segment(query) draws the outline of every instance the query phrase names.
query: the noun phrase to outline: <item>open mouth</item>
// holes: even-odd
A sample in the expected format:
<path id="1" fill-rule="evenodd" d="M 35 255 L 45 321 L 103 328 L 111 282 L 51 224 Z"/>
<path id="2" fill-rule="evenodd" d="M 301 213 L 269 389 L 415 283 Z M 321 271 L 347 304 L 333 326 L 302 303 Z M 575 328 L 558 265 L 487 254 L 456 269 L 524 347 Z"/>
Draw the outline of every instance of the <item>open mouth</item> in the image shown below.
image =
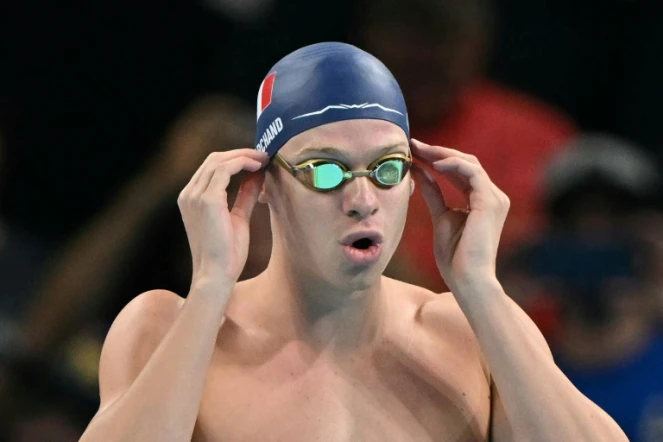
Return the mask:
<path id="1" fill-rule="evenodd" d="M 371 247 L 374 243 L 372 239 L 368 238 L 362 238 L 360 239 L 355 241 L 350 245 L 356 249 L 365 250 Z"/>
<path id="2" fill-rule="evenodd" d="M 366 231 L 355 233 L 347 236 L 341 241 L 346 257 L 355 264 L 364 266 L 373 264 L 377 262 L 381 255 L 383 239 L 382 235 L 376 231 Z"/>

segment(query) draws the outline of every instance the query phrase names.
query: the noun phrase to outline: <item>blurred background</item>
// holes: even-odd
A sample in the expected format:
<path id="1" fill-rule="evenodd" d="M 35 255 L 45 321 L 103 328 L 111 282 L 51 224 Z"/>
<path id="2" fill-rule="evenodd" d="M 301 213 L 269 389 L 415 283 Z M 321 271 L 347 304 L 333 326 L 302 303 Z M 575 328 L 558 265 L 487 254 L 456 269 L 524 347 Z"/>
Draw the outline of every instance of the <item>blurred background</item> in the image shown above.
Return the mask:
<path id="1" fill-rule="evenodd" d="M 663 100 L 663 3 L 652 0 L 337 0 L 331 3 L 296 0 L 227 0 L 74 2 L 3 2 L 0 6 L 0 441 L 76 441 L 98 407 L 97 364 L 107 329 L 124 305 L 143 291 L 162 287 L 186 296 L 191 278 L 190 255 L 176 200 L 180 191 L 209 152 L 253 146 L 256 90 L 270 67 L 284 55 L 304 45 L 329 40 L 353 43 L 379 57 L 394 73 L 407 99 L 413 136 L 431 144 L 447 145 L 478 156 L 494 182 L 510 196 L 513 205 L 503 233 L 498 273 L 507 293 L 529 313 L 548 339 L 557 362 L 574 384 L 618 421 L 632 441 L 663 441 L 663 195 L 660 191 L 663 150 L 660 107 Z M 415 191 L 402 243 L 387 274 L 439 291 L 446 289 L 436 269 L 430 242 L 433 234 L 422 196 Z M 251 251 L 243 279 L 265 268 L 271 245 L 266 206 L 259 205 L 253 217 Z M 463 206 L 461 198 L 441 180 L 448 201 Z"/>

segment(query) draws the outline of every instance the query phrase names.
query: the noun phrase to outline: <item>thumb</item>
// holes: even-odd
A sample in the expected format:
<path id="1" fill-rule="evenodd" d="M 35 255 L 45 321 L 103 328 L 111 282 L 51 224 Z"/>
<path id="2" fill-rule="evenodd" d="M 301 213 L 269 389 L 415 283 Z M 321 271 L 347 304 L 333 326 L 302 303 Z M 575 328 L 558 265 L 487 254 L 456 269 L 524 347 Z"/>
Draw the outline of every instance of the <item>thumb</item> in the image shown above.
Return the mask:
<path id="1" fill-rule="evenodd" d="M 449 210 L 441 190 L 436 180 L 422 167 L 415 164 L 411 167 L 411 172 L 414 179 L 421 191 L 432 216 L 434 222 L 438 220 L 443 214 Z"/>
<path id="2" fill-rule="evenodd" d="M 240 217 L 248 223 L 250 221 L 251 215 L 256 204 L 265 178 L 265 174 L 262 170 L 257 172 L 249 173 L 243 181 L 239 189 L 237 197 L 231 211 L 231 215 Z"/>

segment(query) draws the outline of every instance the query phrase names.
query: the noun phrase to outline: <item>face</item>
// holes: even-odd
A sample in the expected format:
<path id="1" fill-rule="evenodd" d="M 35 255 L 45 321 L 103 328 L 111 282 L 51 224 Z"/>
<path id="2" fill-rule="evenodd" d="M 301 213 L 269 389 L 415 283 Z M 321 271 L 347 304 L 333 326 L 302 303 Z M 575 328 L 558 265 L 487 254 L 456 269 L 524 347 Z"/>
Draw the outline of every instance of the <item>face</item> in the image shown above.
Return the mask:
<path id="1" fill-rule="evenodd" d="M 304 272 L 305 276 L 341 288 L 356 290 L 367 288 L 378 280 L 400 241 L 406 217 L 411 186 L 409 172 L 399 184 L 392 187 L 380 187 L 364 176 L 348 180 L 340 188 L 327 192 L 317 192 L 306 186 L 286 170 L 272 163 L 266 176 L 264 198 L 271 208 L 275 250 L 299 272 Z M 409 154 L 409 144 L 404 132 L 395 124 L 379 120 L 351 120 L 332 123 L 314 128 L 294 137 L 280 149 L 279 154 L 292 166 L 314 159 L 327 159 L 342 162 L 350 171 L 365 170 L 378 158 L 394 153 Z"/>

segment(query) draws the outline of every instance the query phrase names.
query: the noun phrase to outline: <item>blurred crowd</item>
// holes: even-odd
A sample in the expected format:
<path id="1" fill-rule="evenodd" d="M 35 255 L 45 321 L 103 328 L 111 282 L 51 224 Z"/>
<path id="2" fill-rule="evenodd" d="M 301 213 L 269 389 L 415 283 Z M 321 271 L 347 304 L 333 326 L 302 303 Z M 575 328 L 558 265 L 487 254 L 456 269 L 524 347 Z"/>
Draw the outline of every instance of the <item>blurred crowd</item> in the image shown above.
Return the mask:
<path id="1" fill-rule="evenodd" d="M 253 146 L 256 89 L 272 64 L 297 47 L 320 41 L 347 41 L 375 54 L 393 72 L 405 93 L 413 137 L 431 144 L 446 145 L 477 156 L 493 181 L 509 196 L 513 205 L 502 236 L 498 273 L 505 290 L 535 321 L 548 340 L 558 364 L 577 388 L 612 415 L 633 442 L 663 441 L 663 137 L 656 114 L 663 99 L 663 29 L 663 5 L 644 1 L 406 0 L 340 0 L 329 6 L 298 0 L 207 0 L 198 2 L 86 4 L 18 3 L 0 7 L 0 35 L 7 50 L 0 53 L 0 404 L 0 441 L 76 441 L 98 407 L 97 369 L 102 343 L 113 319 L 131 299 L 147 289 L 164 288 L 186 297 L 191 279 L 190 251 L 176 202 L 176 197 L 209 152 Z M 412 196 L 403 240 L 386 274 L 439 291 L 447 290 L 433 259 L 431 223 L 421 194 Z M 249 257 L 242 279 L 257 275 L 268 263 L 271 241 L 267 206 L 259 204 L 253 216 Z M 460 195 L 439 176 L 448 204 L 465 206 Z M 234 181 L 229 192 L 232 200 L 240 181 Z"/>

